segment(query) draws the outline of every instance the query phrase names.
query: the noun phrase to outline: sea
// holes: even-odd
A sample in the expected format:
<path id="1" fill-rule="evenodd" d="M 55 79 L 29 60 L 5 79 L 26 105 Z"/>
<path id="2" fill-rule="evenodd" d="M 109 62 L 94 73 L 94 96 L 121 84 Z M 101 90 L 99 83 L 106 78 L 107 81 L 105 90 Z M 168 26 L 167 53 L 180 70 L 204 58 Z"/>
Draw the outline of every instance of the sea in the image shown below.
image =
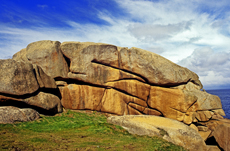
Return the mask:
<path id="1" fill-rule="evenodd" d="M 220 100 L 221 98 L 222 107 L 225 112 L 226 116 L 223 117 L 226 118 L 230 119 L 230 89 L 221 89 L 217 90 L 207 90 L 205 91 L 211 94 L 219 96 Z"/>

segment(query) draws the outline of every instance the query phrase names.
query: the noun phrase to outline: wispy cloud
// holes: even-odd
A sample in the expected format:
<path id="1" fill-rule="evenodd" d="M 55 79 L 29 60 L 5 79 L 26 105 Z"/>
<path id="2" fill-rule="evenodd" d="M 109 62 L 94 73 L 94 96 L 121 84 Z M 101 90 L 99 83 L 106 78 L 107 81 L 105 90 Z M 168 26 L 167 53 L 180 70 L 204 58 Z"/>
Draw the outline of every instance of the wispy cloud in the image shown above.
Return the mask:
<path id="1" fill-rule="evenodd" d="M 76 2 L 69 4 L 59 1 L 56 2 L 64 7 L 52 6 L 49 4 L 36 4 L 36 7 L 48 11 L 33 12 L 26 10 L 22 13 L 19 12 L 22 10 L 15 6 L 16 11 L 12 12 L 13 17 L 17 11 L 19 17 L 22 21 L 22 26 L 24 22 L 32 23 L 25 27 L 7 23 L 2 24 L 0 30 L 0 39 L 3 39 L 0 43 L 0 58 L 5 58 L 11 56 L 31 42 L 46 39 L 64 41 L 85 41 L 102 42 L 127 47 L 139 47 L 157 53 L 198 73 L 205 85 L 216 84 L 212 78 L 217 77 L 216 81 L 221 83 L 222 79 L 228 80 L 229 73 L 227 67 L 229 65 L 230 47 L 230 2 L 227 0 L 222 0 L 217 2 L 213 0 L 208 1 L 204 0 L 194 0 L 190 1 L 178 0 L 174 0 L 170 1 L 166 0 L 157 1 L 147 0 L 114 0 L 112 6 L 105 1 L 85 1 L 80 5 Z M 58 13 L 58 9 L 63 13 Z M 49 11 L 55 11 L 54 14 Z"/>
<path id="2" fill-rule="evenodd" d="M 48 8 L 48 5 L 38 5 L 36 6 L 43 9 Z"/>
<path id="3" fill-rule="evenodd" d="M 179 22 L 181 23 L 173 24 L 162 25 L 160 24 L 145 24 L 139 23 L 131 25 L 131 27 L 129 27 L 129 31 L 138 39 L 140 39 L 144 41 L 150 41 L 148 42 L 155 41 L 160 41 L 166 39 L 168 39 L 172 37 L 177 34 L 186 30 L 189 30 L 192 23 L 190 22 Z"/>
<path id="4" fill-rule="evenodd" d="M 230 64 L 230 52 L 216 52 L 212 49 L 209 47 L 205 47 L 201 48 L 195 49 L 193 53 L 189 57 L 185 58 L 179 62 L 178 63 L 183 66 L 185 66 L 192 70 L 198 74 L 199 74 L 202 81 L 205 86 L 208 87 L 222 85 L 230 85 L 230 76 L 229 78 L 230 72 L 230 68 L 229 70 Z"/>

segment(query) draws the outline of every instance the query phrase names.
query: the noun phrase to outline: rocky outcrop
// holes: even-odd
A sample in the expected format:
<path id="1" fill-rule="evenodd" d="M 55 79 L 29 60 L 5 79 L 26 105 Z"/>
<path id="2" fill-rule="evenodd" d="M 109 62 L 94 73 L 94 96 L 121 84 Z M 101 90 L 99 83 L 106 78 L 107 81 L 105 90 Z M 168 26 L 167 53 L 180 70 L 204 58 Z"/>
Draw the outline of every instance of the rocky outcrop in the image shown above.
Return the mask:
<path id="1" fill-rule="evenodd" d="M 0 107 L 0 124 L 4 124 L 9 123 L 19 122 L 32 121 L 38 119 L 40 117 L 39 114 L 39 113 L 32 109 L 20 109 L 15 107 L 9 106 L 7 107 Z"/>
<path id="2" fill-rule="evenodd" d="M 126 129 L 129 133 L 133 134 L 142 135 L 153 136 L 157 136 L 175 144 L 182 146 L 189 150 L 193 151 L 197 150 L 202 151 L 207 149 L 207 148 L 202 138 L 197 131 L 182 123 L 175 120 L 174 120 L 167 118 L 155 116 L 146 116 L 141 115 L 141 116 L 130 115 L 128 116 L 112 116 L 107 119 L 107 122 L 121 126 Z"/>
<path id="3" fill-rule="evenodd" d="M 220 121 L 225 114 L 222 108 L 221 102 L 218 96 L 212 95 L 202 90 L 202 85 L 197 74 L 166 59 L 154 53 L 137 48 L 132 48 L 120 47 L 108 44 L 85 42 L 62 42 L 45 40 L 32 43 L 14 55 L 13 59 L 5 60 L 0 60 L 0 106 L 12 104 L 24 103 L 34 109 L 52 112 L 54 114 L 62 111 L 62 106 L 67 109 L 84 110 L 93 110 L 107 113 L 115 115 L 154 115 L 161 116 L 182 122 L 197 131 L 202 136 L 203 140 L 208 140 L 212 135 L 217 126 L 222 123 Z"/>
<path id="4" fill-rule="evenodd" d="M 45 111 L 52 113 L 57 113 L 62 111 L 60 99 L 57 95 L 58 90 L 54 79 L 44 73 L 40 66 L 30 64 L 29 62 L 25 62 L 17 61 L 10 59 L 7 60 L 0 60 L 0 106 L 4 105 L 19 106 L 23 103 L 31 107 Z M 54 94 L 50 93 L 42 92 L 45 91 L 53 91 Z"/>

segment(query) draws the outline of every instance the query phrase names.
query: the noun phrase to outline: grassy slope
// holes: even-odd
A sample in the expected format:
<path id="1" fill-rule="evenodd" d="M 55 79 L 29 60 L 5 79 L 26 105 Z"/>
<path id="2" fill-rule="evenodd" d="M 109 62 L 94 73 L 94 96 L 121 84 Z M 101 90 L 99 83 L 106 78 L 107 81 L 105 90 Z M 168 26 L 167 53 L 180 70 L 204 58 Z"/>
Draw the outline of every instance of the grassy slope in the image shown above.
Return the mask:
<path id="1" fill-rule="evenodd" d="M 160 138 L 155 137 L 139 136 L 132 135 L 128 134 L 125 130 L 118 126 L 111 125 L 106 122 L 106 116 L 96 112 L 90 113 L 86 113 L 71 111 L 69 110 L 65 112 L 52 117 L 46 116 L 42 116 L 42 118 L 36 121 L 13 124 L 0 124 L 0 150 L 68 150 L 109 150 L 120 151 L 128 150 L 132 151 L 139 150 L 143 151 L 147 150 L 152 151 L 157 150 L 164 151 L 179 151 L 184 150 L 182 147 L 174 145 L 174 144 L 167 142 Z"/>

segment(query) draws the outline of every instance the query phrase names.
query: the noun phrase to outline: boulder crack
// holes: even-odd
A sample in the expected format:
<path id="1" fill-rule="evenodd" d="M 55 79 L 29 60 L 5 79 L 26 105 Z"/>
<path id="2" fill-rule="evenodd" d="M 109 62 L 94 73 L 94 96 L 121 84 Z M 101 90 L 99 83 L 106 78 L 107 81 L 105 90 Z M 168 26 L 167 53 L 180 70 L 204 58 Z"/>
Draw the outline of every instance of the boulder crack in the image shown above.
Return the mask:
<path id="1" fill-rule="evenodd" d="M 101 63 L 101 62 L 94 60 L 91 61 L 91 62 L 96 64 L 109 67 L 120 70 L 127 73 L 134 75 L 141 78 L 146 82 L 148 83 L 148 82 L 147 78 L 146 78 L 141 75 L 127 70 L 118 68 L 116 67 Z"/>

